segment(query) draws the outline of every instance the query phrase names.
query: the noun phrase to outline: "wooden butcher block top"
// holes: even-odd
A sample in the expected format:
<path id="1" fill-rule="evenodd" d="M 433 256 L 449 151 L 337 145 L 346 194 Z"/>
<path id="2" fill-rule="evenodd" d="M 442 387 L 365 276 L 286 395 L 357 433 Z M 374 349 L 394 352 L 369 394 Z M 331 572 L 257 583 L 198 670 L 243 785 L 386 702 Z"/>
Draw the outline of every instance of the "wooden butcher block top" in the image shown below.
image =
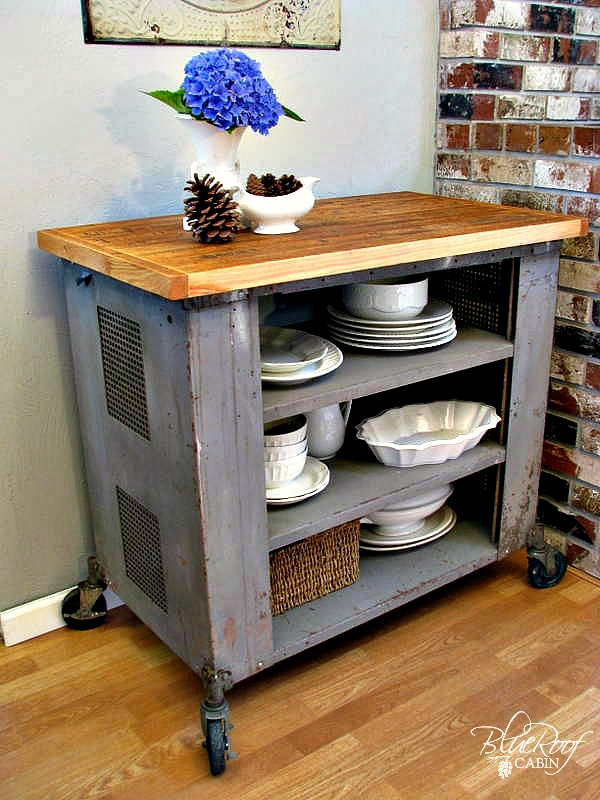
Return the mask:
<path id="1" fill-rule="evenodd" d="M 38 246 L 57 256 L 172 300 L 176 300 L 351 272 L 359 270 L 531 244 L 580 236 L 587 232 L 587 220 L 540 211 L 406 192 L 317 200 L 314 210 L 300 221 L 300 232 L 283 235 L 259 235 L 246 231 L 240 232 L 233 243 L 217 245 L 200 244 L 182 229 L 182 216 L 170 216 L 87 225 L 39 231 Z"/>

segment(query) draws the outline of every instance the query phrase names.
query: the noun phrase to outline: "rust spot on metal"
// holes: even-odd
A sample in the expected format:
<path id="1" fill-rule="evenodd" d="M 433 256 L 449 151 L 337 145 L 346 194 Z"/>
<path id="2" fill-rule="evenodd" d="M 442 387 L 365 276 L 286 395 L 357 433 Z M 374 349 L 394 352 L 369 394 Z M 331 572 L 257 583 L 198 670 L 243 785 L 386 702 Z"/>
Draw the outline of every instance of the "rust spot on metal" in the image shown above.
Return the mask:
<path id="1" fill-rule="evenodd" d="M 233 648 L 236 643 L 237 639 L 237 626 L 235 618 L 231 617 L 228 617 L 225 623 L 224 628 L 224 638 L 225 642 L 228 647 Z"/>

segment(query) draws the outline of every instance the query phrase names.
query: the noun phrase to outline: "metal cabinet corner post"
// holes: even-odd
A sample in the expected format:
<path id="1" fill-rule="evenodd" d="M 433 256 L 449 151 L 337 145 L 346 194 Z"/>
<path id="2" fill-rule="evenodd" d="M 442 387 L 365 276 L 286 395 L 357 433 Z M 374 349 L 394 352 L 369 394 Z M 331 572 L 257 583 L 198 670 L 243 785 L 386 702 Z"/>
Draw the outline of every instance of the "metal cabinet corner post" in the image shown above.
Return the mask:
<path id="1" fill-rule="evenodd" d="M 69 266 L 65 280 L 78 399 L 97 549 L 117 594 L 199 675 L 205 665 L 230 671 L 234 682 L 249 676 L 272 649 L 267 536 L 262 463 L 262 416 L 260 377 L 255 367 L 258 360 L 258 332 L 256 300 L 247 298 L 194 311 L 75 266 Z"/>

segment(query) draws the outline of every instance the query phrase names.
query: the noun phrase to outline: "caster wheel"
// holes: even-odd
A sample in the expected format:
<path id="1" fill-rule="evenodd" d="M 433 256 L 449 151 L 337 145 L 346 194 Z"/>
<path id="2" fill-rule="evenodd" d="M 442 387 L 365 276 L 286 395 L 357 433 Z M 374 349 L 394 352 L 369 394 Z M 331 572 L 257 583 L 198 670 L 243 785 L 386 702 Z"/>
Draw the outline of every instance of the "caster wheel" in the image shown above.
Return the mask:
<path id="1" fill-rule="evenodd" d="M 204 745 L 207 751 L 211 776 L 216 776 L 220 775 L 225 771 L 226 765 L 226 752 L 228 748 L 227 737 L 224 728 L 224 724 L 223 720 L 217 719 L 208 719 L 206 722 L 206 739 Z"/>
<path id="2" fill-rule="evenodd" d="M 528 575 L 531 586 L 538 589 L 549 588 L 553 587 L 560 583 L 565 574 L 568 564 L 566 556 L 559 551 L 555 551 L 555 571 L 549 574 L 542 561 L 534 557 L 528 557 Z"/>
<path id="3" fill-rule="evenodd" d="M 80 592 L 79 588 L 75 588 L 66 595 L 62 603 L 61 610 L 62 615 L 65 622 L 68 627 L 78 630 L 87 630 L 98 627 L 104 623 L 106 619 L 107 603 L 103 594 L 100 595 L 92 608 L 93 612 L 101 613 L 101 616 L 93 617 L 86 619 L 80 619 L 68 615 L 76 613 L 80 608 Z"/>

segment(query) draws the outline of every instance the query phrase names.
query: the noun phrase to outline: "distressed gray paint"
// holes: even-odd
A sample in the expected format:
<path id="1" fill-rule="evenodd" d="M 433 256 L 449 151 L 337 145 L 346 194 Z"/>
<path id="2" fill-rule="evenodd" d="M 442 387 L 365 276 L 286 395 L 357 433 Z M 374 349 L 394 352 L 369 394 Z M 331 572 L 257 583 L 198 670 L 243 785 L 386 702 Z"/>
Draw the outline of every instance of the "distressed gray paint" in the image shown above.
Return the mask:
<path id="1" fill-rule="evenodd" d="M 95 275 L 90 287 L 76 286 L 75 278 L 89 271 L 69 269 L 67 291 L 89 482 L 99 551 L 125 601 L 197 672 L 205 662 L 231 670 L 236 681 L 276 661 L 442 585 L 499 557 L 489 528 L 462 522 L 450 537 L 411 553 L 364 559 L 359 584 L 271 620 L 269 604 L 268 551 L 356 517 L 420 488 L 452 481 L 506 460 L 500 543 L 500 556 L 524 543 L 534 518 L 559 247 L 553 243 L 382 269 L 381 276 L 453 268 L 522 254 L 514 351 L 511 341 L 479 331 L 468 331 L 449 347 L 403 358 L 347 355 L 344 367 L 326 379 L 289 390 L 267 389 L 261 393 L 257 297 L 264 289 L 173 303 Z M 335 462 L 328 491 L 299 505 L 265 510 L 262 456 L 262 421 L 354 397 L 359 397 L 507 358 L 506 378 L 512 380 L 506 448 L 487 442 L 446 464 L 394 471 L 376 463 Z M 143 330 L 151 440 L 147 442 L 106 414 L 95 315 L 98 302 L 139 322 Z M 115 481 L 160 518 L 169 606 L 168 615 L 159 610 L 125 575 L 114 496 Z M 284 291 L 338 284 L 373 276 L 373 271 L 285 285 Z"/>
<path id="2" fill-rule="evenodd" d="M 502 510 L 498 548 L 500 558 L 523 546 L 534 528 L 536 512 L 548 386 L 548 377 L 552 346 L 556 289 L 560 253 L 556 250 L 546 255 L 522 257 L 520 262 L 511 395 L 506 444 L 507 450 Z"/>

